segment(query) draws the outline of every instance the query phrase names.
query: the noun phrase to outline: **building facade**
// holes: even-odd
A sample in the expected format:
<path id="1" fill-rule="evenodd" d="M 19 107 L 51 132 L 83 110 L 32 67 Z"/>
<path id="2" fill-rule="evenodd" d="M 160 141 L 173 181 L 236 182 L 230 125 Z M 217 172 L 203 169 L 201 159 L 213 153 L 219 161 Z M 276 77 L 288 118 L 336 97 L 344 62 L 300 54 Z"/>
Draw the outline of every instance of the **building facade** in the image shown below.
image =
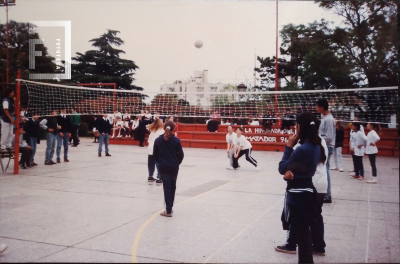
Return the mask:
<path id="1" fill-rule="evenodd" d="M 178 98 L 184 99 L 189 102 L 190 105 L 206 107 L 212 106 L 214 102 L 215 98 L 215 94 L 210 94 L 210 92 L 219 92 L 223 88 L 225 84 L 221 83 L 208 83 L 208 70 L 204 70 L 202 71 L 195 71 L 193 76 L 185 80 L 178 80 L 170 84 L 165 84 L 161 85 L 160 92 L 183 92 Z M 192 94 L 192 92 L 197 92 L 202 94 Z"/>

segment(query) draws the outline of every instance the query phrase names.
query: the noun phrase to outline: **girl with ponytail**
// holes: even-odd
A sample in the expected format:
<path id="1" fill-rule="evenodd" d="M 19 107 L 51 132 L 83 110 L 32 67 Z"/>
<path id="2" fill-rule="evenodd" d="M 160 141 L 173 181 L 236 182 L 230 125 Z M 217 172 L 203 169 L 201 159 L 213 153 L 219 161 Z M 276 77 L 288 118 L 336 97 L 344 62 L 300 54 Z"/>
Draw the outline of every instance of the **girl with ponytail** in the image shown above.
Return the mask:
<path id="1" fill-rule="evenodd" d="M 167 217 L 172 217 L 172 209 L 174 201 L 176 188 L 176 183 L 179 170 L 179 166 L 184 158 L 184 154 L 180 140 L 175 136 L 173 132 L 175 128 L 175 124 L 171 121 L 167 121 L 164 125 L 164 129 L 165 133 L 157 138 L 154 143 L 153 158 L 159 165 L 158 167 L 160 176 L 163 186 L 165 203 L 166 205 L 166 210 L 159 215 Z"/>
<path id="2" fill-rule="evenodd" d="M 289 138 L 283 157 L 279 164 L 279 169 L 280 174 L 284 175 L 284 179 L 287 183 L 284 208 L 282 216 L 283 226 L 285 230 L 289 230 L 297 244 L 299 249 L 299 263 L 313 263 L 313 243 L 311 236 L 310 227 L 312 223 L 321 213 L 321 208 L 318 204 L 317 192 L 313 184 L 312 178 L 316 171 L 318 164 L 324 164 L 327 158 L 318 133 L 318 127 L 315 118 L 312 113 L 305 112 L 297 116 L 296 121 L 296 129 L 297 133 Z M 277 246 L 275 250 L 283 252 L 292 251 L 294 249 L 288 249 L 286 245 L 281 246 Z M 298 141 L 302 145 L 293 150 Z"/>

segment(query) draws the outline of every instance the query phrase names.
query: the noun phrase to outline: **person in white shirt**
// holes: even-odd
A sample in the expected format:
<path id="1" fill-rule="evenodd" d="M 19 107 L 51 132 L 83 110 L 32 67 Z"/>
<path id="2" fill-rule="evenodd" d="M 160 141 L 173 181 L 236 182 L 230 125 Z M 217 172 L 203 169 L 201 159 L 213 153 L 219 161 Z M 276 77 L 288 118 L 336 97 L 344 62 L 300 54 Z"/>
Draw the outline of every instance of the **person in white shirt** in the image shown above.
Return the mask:
<path id="1" fill-rule="evenodd" d="M 130 136 L 134 138 L 134 140 L 137 140 L 138 134 L 139 119 L 141 119 L 141 116 L 139 115 L 137 115 L 134 120 L 132 120 L 129 122 L 133 125 L 131 125 L 131 129 Z"/>
<path id="2" fill-rule="evenodd" d="M 380 139 L 379 135 L 381 131 L 380 125 L 377 123 L 368 123 L 366 128 L 370 131 L 367 136 L 366 153 L 369 157 L 370 163 L 372 170 L 372 179 L 365 182 L 375 184 L 377 183 L 377 175 L 376 160 L 376 156 L 378 152 L 378 150 L 376 146 L 376 144 Z"/>
<path id="3" fill-rule="evenodd" d="M 113 114 L 108 114 L 107 117 L 108 122 L 109 120 L 110 125 L 114 126 L 112 125 L 114 125 L 115 117 Z"/>
<path id="4" fill-rule="evenodd" d="M 356 158 L 355 160 L 354 149 L 354 141 L 353 136 L 357 133 L 351 129 L 354 122 L 355 121 L 359 119 L 355 118 L 354 119 L 353 123 L 349 123 L 350 131 L 350 139 L 349 137 L 350 145 L 350 152 L 352 156 L 353 165 L 353 169 L 350 169 L 349 171 L 351 176 L 355 175 L 355 166 L 356 168 L 355 162 Z M 362 125 L 360 123 L 360 130 L 363 134 L 364 133 L 364 129 Z"/>
<path id="5" fill-rule="evenodd" d="M 250 124 L 250 125 L 255 126 L 259 126 L 260 125 L 258 119 L 254 119 Z"/>
<path id="6" fill-rule="evenodd" d="M 363 156 L 364 156 L 366 142 L 367 138 L 364 133 L 361 132 L 360 127 L 360 123 L 355 123 L 352 125 L 352 129 L 355 133 L 352 138 L 352 146 L 355 146 L 350 150 L 354 152 L 355 166 L 355 175 L 350 176 L 356 179 L 363 180 L 364 178 Z"/>
<path id="7" fill-rule="evenodd" d="M 164 129 L 163 128 L 163 123 L 162 119 L 157 118 L 154 122 L 146 127 L 147 129 L 150 133 L 148 140 L 148 171 L 149 173 L 148 182 L 152 182 L 156 180 L 156 184 L 162 184 L 162 181 L 159 174 L 158 164 L 154 159 L 153 155 L 154 143 L 157 138 L 165 133 Z M 157 181 L 153 176 L 155 170 L 155 167 L 157 167 Z"/>
<path id="8" fill-rule="evenodd" d="M 122 137 L 121 132 L 122 127 L 123 125 L 123 121 L 121 121 L 118 117 L 117 120 L 115 123 L 114 127 L 112 129 L 113 133 L 111 137 L 112 138 L 114 138 L 115 134 L 115 131 L 118 130 L 118 136 L 116 137 Z"/>
<path id="9" fill-rule="evenodd" d="M 235 141 L 237 137 L 236 133 L 234 132 L 232 126 L 229 125 L 228 128 L 228 134 L 226 135 L 227 149 L 227 153 L 228 157 L 230 160 L 230 166 L 226 168 L 228 169 L 231 170 L 235 169 L 233 167 L 233 156 L 235 152 Z M 237 167 L 240 168 L 240 166 Z"/>
<path id="10" fill-rule="evenodd" d="M 151 120 L 149 119 L 152 119 L 152 114 L 148 111 L 150 110 L 145 110 L 145 115 L 144 113 L 145 119 Z"/>
<path id="11" fill-rule="evenodd" d="M 236 131 L 237 136 L 235 140 L 235 151 L 233 161 L 233 168 L 236 169 L 240 166 L 238 166 L 238 161 L 241 156 L 246 155 L 246 160 L 252 164 L 256 167 L 256 170 L 259 170 L 258 164 L 256 160 L 251 156 L 252 149 L 252 145 L 251 144 L 242 134 L 243 128 L 239 127 Z"/>
<path id="12" fill-rule="evenodd" d="M 130 137 L 130 133 L 129 122 L 127 121 L 122 121 L 123 123 L 123 125 L 121 129 L 123 129 L 125 133 L 125 137 Z"/>
<path id="13" fill-rule="evenodd" d="M 114 117 L 117 119 L 120 118 L 118 119 L 122 119 L 122 115 L 119 111 L 115 111 L 114 113 Z"/>

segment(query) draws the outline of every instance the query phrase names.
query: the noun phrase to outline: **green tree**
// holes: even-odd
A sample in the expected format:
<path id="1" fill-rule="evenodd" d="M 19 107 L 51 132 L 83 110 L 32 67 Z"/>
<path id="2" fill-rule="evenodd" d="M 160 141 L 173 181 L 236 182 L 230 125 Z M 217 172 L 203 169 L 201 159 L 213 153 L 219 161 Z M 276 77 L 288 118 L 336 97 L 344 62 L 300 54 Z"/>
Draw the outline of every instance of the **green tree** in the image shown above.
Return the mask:
<path id="1" fill-rule="evenodd" d="M 344 55 L 347 63 L 354 66 L 355 70 L 364 76 L 365 82 L 369 87 L 385 86 L 392 85 L 397 86 L 398 52 L 397 44 L 398 40 L 397 35 L 397 7 L 398 1 L 388 0 L 371 0 L 367 1 L 356 0 L 352 1 L 315 1 L 324 9 L 333 11 L 338 15 L 344 18 L 343 23 L 345 27 L 337 27 L 332 34 L 332 40 L 337 46 L 337 50 Z"/>
<path id="2" fill-rule="evenodd" d="M 97 48 L 97 50 L 91 50 L 87 51 L 83 54 L 78 52 L 77 55 L 78 56 L 71 58 L 79 63 L 72 64 L 72 80 L 82 83 L 117 83 L 117 89 L 132 89 L 131 83 L 135 80 L 133 77 L 135 71 L 139 68 L 133 61 L 120 58 L 120 54 L 126 53 L 124 51 L 113 47 L 114 46 L 119 47 L 125 42 L 116 35 L 120 32 L 119 31 L 113 30 L 109 30 L 98 38 L 90 40 L 93 46 Z"/>
<path id="3" fill-rule="evenodd" d="M 29 23 L 21 23 L 11 20 L 8 25 L 9 29 L 9 79 L 10 83 L 14 83 L 17 76 L 18 69 L 20 69 L 22 79 L 29 79 L 29 73 L 56 73 L 56 66 L 54 62 L 54 58 L 49 55 L 47 49 L 44 45 L 35 45 L 35 51 L 42 51 L 42 56 L 35 56 L 35 69 L 29 69 L 29 39 L 40 39 L 39 34 L 35 30 L 36 26 Z M 6 24 L 0 24 L 0 72 L 1 78 L 5 83 L 6 77 Z"/>

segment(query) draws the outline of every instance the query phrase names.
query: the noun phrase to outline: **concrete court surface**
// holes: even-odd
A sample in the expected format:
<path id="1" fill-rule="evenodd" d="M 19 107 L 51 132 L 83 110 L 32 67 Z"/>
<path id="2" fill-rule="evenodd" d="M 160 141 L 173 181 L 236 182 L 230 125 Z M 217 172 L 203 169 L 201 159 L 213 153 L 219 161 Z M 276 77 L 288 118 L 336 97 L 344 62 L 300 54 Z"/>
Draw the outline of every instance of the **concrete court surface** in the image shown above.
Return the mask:
<path id="1" fill-rule="evenodd" d="M 283 153 L 254 151 L 253 156 L 260 164 L 262 170 L 256 171 L 243 157 L 240 162 L 242 168 L 237 171 L 227 171 L 228 159 L 224 150 L 186 148 L 177 183 L 177 194 L 172 218 L 162 218 L 159 214 L 164 207 L 162 186 L 147 183 L 147 147 L 110 145 L 111 157 L 97 157 L 97 144 L 93 144 L 91 139 L 82 139 L 82 144 L 69 150 L 70 162 L 44 167 L 45 140 L 39 145 L 36 160 L 39 166 L 21 171 L 20 175 L 12 175 L 12 168 L 0 177 L 0 243 L 8 243 L 8 248 L 0 257 L 0 262 L 181 262 L 244 263 L 297 263 L 297 255 L 278 253 L 273 248 L 285 241 L 286 233 L 282 228 L 280 219 L 283 203 L 285 183 L 276 170 Z M 378 157 L 379 184 L 373 185 L 349 178 L 350 156 L 344 156 L 345 172 L 332 171 L 333 204 L 324 204 L 323 211 L 325 226 L 326 256 L 314 256 L 315 263 L 331 263 L 400 262 L 399 241 L 399 158 Z M 368 158 L 364 157 L 365 175 L 371 175 Z"/>

